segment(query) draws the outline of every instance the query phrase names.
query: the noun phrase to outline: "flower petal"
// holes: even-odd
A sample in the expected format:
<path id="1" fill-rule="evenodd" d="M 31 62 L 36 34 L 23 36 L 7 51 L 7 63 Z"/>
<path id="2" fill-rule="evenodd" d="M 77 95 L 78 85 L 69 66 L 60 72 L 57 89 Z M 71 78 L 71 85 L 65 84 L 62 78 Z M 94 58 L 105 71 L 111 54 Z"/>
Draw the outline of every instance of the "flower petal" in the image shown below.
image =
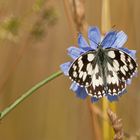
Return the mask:
<path id="1" fill-rule="evenodd" d="M 113 95 L 107 94 L 107 99 L 112 102 L 113 101 L 118 101 L 118 96 L 117 95 Z"/>
<path id="2" fill-rule="evenodd" d="M 91 102 L 94 103 L 92 102 L 97 102 L 99 99 L 100 98 L 92 97 L 91 98 Z"/>
<path id="3" fill-rule="evenodd" d="M 78 42 L 79 48 L 82 48 L 89 47 L 88 43 L 87 42 L 83 36 L 81 35 L 83 34 L 79 34 L 78 38 Z"/>
<path id="4" fill-rule="evenodd" d="M 90 47 L 86 47 L 82 49 L 82 50 L 86 52 L 89 51 L 94 50 Z"/>
<path id="5" fill-rule="evenodd" d="M 75 47 L 69 47 L 68 50 L 68 55 L 72 57 L 71 58 L 75 59 L 79 57 L 82 53 L 87 52 L 85 50 Z"/>
<path id="6" fill-rule="evenodd" d="M 113 46 L 111 47 L 119 48 L 123 47 L 123 46 L 127 40 L 128 37 L 127 36 L 123 31 L 119 31 L 121 32 L 118 32 L 116 36 L 117 38 L 115 41 Z"/>
<path id="7" fill-rule="evenodd" d="M 81 87 L 77 85 L 77 84 L 73 82 L 71 85 L 70 89 L 75 92 L 76 92 L 77 97 L 79 97 L 83 99 L 85 99 L 88 95 L 84 87 Z"/>
<path id="8" fill-rule="evenodd" d="M 132 79 L 129 79 L 125 82 L 129 85 L 130 85 L 132 81 Z"/>
<path id="9" fill-rule="evenodd" d="M 101 46 L 102 44 L 103 48 L 107 48 L 112 47 L 114 43 L 117 38 L 116 39 L 117 32 L 115 31 L 111 31 L 107 33 L 104 38 L 102 42 L 101 41 Z"/>
<path id="10" fill-rule="evenodd" d="M 119 92 L 119 96 L 121 96 L 126 93 L 127 93 L 126 89 L 124 89 L 120 94 Z"/>
<path id="11" fill-rule="evenodd" d="M 131 52 L 129 53 L 130 55 L 131 56 L 135 59 L 136 59 L 136 50 L 128 50 Z"/>
<path id="12" fill-rule="evenodd" d="M 91 48 L 96 49 L 97 48 L 97 44 L 101 41 L 101 35 L 99 30 L 98 27 L 89 27 L 88 32 L 88 40 L 89 38 Z"/>
<path id="13" fill-rule="evenodd" d="M 138 71 L 137 71 L 132 75 L 135 77 L 139 76 L 138 75 Z"/>
<path id="14" fill-rule="evenodd" d="M 67 62 L 65 63 L 60 65 L 60 69 L 63 71 L 64 75 L 68 76 L 68 71 L 71 64 L 71 62 Z"/>

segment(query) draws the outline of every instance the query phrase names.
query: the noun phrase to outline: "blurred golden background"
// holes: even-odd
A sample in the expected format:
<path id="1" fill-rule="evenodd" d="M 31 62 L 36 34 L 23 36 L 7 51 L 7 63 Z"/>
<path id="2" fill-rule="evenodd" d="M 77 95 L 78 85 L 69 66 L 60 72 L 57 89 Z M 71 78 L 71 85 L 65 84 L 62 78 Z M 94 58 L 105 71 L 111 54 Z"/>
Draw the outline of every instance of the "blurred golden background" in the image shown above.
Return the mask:
<path id="1" fill-rule="evenodd" d="M 59 65 L 69 60 L 66 49 L 72 45 L 77 45 L 77 31 L 70 12 L 71 6 L 67 0 L 23 0 L 25 1 L 17 0 L 1 0 L 0 3 L 0 108 L 1 110 L 5 108 L 26 91 L 35 84 L 55 72 L 59 70 Z M 74 93 L 69 90 L 70 80 L 64 76 L 60 76 L 60 77 L 51 82 L 40 89 L 32 96 L 27 99 L 3 119 L 0 124 L 0 139 L 3 140 L 96 140 L 94 133 L 92 119 L 89 107 L 86 100 L 83 100 L 76 98 Z M 139 65 L 140 54 L 140 38 L 140 15 L 139 0 L 132 1 L 130 0 L 119 0 L 115 1 L 111 1 L 110 4 L 111 26 L 116 25 L 117 29 L 122 30 L 128 34 L 128 40 L 125 46 L 131 49 L 137 50 L 137 61 Z M 127 89 L 128 93 L 123 96 L 120 99 L 116 104 L 118 116 L 122 118 L 124 130 L 130 135 L 139 135 L 140 127 L 140 121 L 139 117 L 140 113 L 139 106 L 140 108 L 140 85 L 139 73 L 136 79 L 134 77 L 132 84 Z M 102 0 L 85 0 L 85 12 L 87 23 L 90 25 L 96 25 L 101 27 L 101 16 Z M 102 127 L 103 119 L 99 118 L 100 134 L 102 138 Z M 95 104 L 101 107 L 102 100 Z"/>

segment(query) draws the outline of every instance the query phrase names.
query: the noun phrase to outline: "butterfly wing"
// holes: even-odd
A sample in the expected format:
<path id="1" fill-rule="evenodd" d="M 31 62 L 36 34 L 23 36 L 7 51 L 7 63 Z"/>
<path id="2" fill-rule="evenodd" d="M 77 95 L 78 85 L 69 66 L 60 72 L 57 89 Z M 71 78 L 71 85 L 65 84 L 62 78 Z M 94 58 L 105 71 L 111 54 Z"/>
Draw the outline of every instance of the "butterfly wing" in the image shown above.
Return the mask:
<path id="1" fill-rule="evenodd" d="M 100 69 L 98 68 L 99 69 L 98 73 L 96 72 L 99 76 L 98 79 L 95 74 L 94 72 L 92 76 L 92 81 L 90 86 L 86 87 L 87 92 L 88 94 L 97 98 L 100 98 L 107 94 L 109 94 L 113 96 L 122 93 L 126 88 L 126 81 L 132 77 L 137 70 L 137 65 L 134 59 L 126 53 L 120 50 L 116 49 L 112 48 L 114 49 L 106 49 L 107 53 L 106 54 L 105 60 L 106 59 L 104 62 L 105 66 L 104 69 L 102 66 L 102 70 L 103 68 L 105 72 L 104 73 L 100 72 Z M 106 80 L 103 80 L 104 79 Z"/>
<path id="2" fill-rule="evenodd" d="M 95 69 L 94 68 L 92 78 L 91 85 L 87 87 L 86 88 L 87 94 L 94 97 L 99 98 L 103 97 L 105 94 L 106 89 L 105 88 L 103 78 L 102 70 L 99 68 L 99 64 L 97 63 L 96 62 Z"/>
<path id="3" fill-rule="evenodd" d="M 134 75 L 137 70 L 137 64 L 133 58 L 129 55 L 123 51 L 116 49 L 110 49 L 112 50 L 108 50 L 107 55 L 111 61 L 110 63 L 114 70 L 115 71 L 116 71 L 118 76 L 120 80 L 125 81 L 130 79 Z"/>
<path id="4" fill-rule="evenodd" d="M 74 81 L 82 87 L 83 86 L 89 86 L 91 84 L 93 71 L 95 67 L 95 60 L 96 52 L 94 51 L 89 51 L 83 54 L 74 61 L 70 67 L 69 72 L 68 71 L 70 79 L 73 81 Z"/>
<path id="5" fill-rule="evenodd" d="M 116 49 L 108 49 L 107 52 L 107 63 L 106 70 L 107 74 L 106 78 L 107 86 L 107 93 L 111 95 L 117 95 L 125 90 L 126 86 L 126 81 L 130 79 L 134 74 L 137 70 L 137 65 L 134 59 L 126 53 L 123 51 Z"/>
<path id="6" fill-rule="evenodd" d="M 118 95 L 118 94 L 123 92 L 125 90 L 126 86 L 126 81 L 124 81 L 120 79 L 119 78 L 118 73 L 117 75 L 116 68 L 115 70 L 113 66 L 110 66 L 112 65 L 108 62 L 107 61 L 106 71 L 107 75 L 106 73 L 106 88 L 107 86 L 106 91 L 106 93 L 112 95 Z"/>

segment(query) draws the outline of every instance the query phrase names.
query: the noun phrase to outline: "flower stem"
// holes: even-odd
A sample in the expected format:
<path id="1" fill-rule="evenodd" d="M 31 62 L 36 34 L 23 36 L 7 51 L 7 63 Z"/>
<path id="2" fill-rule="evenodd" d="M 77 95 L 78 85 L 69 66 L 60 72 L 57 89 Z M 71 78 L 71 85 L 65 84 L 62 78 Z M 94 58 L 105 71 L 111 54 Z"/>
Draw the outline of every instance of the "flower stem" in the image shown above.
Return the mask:
<path id="1" fill-rule="evenodd" d="M 18 98 L 10 105 L 2 111 L 0 113 L 0 121 L 2 119 L 17 106 L 21 103 L 27 98 L 37 91 L 37 90 L 52 80 L 60 76 L 61 74 L 62 76 L 62 71 L 59 71 L 55 73 L 50 76 L 42 81 L 41 81 L 35 85 L 30 89 Z"/>

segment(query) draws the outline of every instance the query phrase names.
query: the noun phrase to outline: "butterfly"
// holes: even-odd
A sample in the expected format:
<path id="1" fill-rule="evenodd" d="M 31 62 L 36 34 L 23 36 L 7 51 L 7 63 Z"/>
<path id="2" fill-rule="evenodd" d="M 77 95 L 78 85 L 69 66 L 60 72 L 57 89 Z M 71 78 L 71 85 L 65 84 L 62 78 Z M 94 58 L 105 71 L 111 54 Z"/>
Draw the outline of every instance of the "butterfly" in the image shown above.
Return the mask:
<path id="1" fill-rule="evenodd" d="M 126 84 L 127 80 L 131 79 L 137 70 L 137 66 L 138 66 L 135 60 L 128 54 L 124 51 L 120 49 L 114 48 L 108 47 L 110 48 L 104 48 L 102 44 L 103 43 L 99 43 L 96 50 L 90 50 L 85 53 L 84 53 L 77 58 L 71 65 L 68 72 L 69 78 L 76 83 L 81 87 L 85 87 L 87 94 L 93 97 L 100 98 L 109 94 L 113 96 L 114 95 L 118 95 L 123 92 L 126 88 Z"/>

